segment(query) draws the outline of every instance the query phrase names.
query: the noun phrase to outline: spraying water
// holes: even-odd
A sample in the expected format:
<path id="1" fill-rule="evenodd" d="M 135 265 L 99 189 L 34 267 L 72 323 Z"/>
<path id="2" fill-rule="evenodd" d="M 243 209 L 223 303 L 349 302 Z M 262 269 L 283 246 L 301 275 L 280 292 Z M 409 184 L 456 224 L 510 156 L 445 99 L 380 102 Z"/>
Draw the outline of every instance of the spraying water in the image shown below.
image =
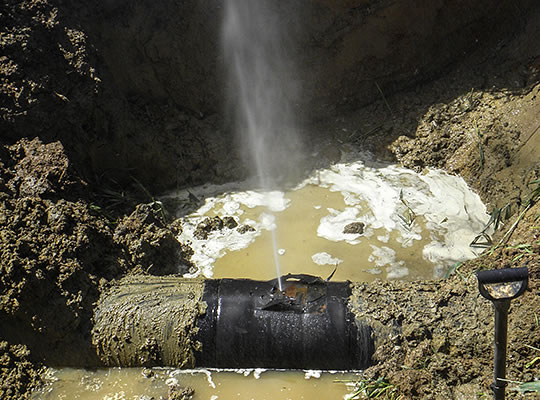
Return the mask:
<path id="1" fill-rule="evenodd" d="M 288 176 L 288 172 L 297 168 L 301 144 L 296 132 L 292 115 L 291 105 L 297 91 L 291 78 L 292 66 L 288 55 L 290 40 L 285 24 L 280 24 L 279 5 L 277 1 L 227 0 L 224 4 L 223 47 L 227 73 L 228 106 L 234 116 L 235 129 L 238 133 L 246 163 L 258 180 L 263 189 L 269 189 Z M 272 242 L 279 285 L 281 290 L 279 263 L 277 255 L 277 240 L 272 230 Z"/>

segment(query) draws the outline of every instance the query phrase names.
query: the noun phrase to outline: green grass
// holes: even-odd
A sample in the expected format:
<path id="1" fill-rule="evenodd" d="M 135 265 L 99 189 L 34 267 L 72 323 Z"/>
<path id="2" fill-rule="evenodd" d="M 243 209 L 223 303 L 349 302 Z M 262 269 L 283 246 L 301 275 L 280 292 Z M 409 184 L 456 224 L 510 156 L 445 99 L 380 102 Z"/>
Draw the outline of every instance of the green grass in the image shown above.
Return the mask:
<path id="1" fill-rule="evenodd" d="M 406 207 L 405 211 L 397 216 L 401 219 L 405 228 L 409 231 L 411 231 L 414 225 L 417 216 L 404 198 L 403 192 L 401 189 L 399 197 L 402 204 Z"/>
<path id="2" fill-rule="evenodd" d="M 399 400 L 404 397 L 399 393 L 399 389 L 394 385 L 390 383 L 384 378 L 379 378 L 376 380 L 370 380 L 370 379 L 355 381 L 355 388 L 353 392 L 345 396 L 345 400 L 362 400 L 369 399 L 392 400 Z M 350 383 L 350 381 L 336 381 L 334 382 L 346 383 Z"/>
<path id="3" fill-rule="evenodd" d="M 471 247 L 490 248 L 491 252 L 508 242 L 511 236 L 524 216 L 540 199 L 540 179 L 528 183 L 534 186 L 532 190 L 527 195 L 524 207 L 513 224 L 507 231 L 497 245 L 493 244 L 491 237 L 486 231 L 493 225 L 494 231 L 498 229 L 501 223 L 509 219 L 511 212 L 511 203 L 506 204 L 502 209 L 494 208 L 491 213 L 490 219 L 484 228 L 473 240 L 470 244 Z M 525 244 L 519 246 L 529 246 L 531 245 Z M 537 219 L 540 217 L 540 213 L 536 218 Z M 524 254 L 519 256 L 519 258 L 523 257 Z"/>

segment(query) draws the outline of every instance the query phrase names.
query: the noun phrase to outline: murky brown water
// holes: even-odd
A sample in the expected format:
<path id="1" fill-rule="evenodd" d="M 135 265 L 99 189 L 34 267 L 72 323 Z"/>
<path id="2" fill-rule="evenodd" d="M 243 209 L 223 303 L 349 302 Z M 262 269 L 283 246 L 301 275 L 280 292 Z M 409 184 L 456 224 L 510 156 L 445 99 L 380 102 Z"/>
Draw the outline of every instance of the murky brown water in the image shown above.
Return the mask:
<path id="1" fill-rule="evenodd" d="M 360 161 L 335 165 L 331 169 L 321 170 L 295 188 L 287 191 L 258 192 L 254 191 L 233 191 L 215 195 L 203 195 L 207 201 L 198 211 L 184 218 L 184 231 L 180 237 L 180 241 L 190 241 L 195 252 L 193 259 L 198 268 L 197 274 L 217 278 L 247 278 L 263 280 L 273 279 L 277 276 L 276 258 L 281 275 L 292 273 L 310 274 L 327 278 L 337 266 L 333 279 L 369 282 L 377 279 L 432 279 L 442 277 L 445 271 L 455 263 L 476 256 L 469 244 L 484 227 L 488 216 L 478 196 L 468 189 L 462 179 L 435 170 L 420 174 L 394 166 L 369 167 Z M 196 228 L 206 217 L 234 217 L 239 224 L 252 226 L 253 230 L 242 235 L 235 228 L 211 231 L 206 239 L 194 239 Z M 348 226 L 361 223 L 364 232 L 347 233 Z"/>
<path id="2" fill-rule="evenodd" d="M 316 235 L 321 219 L 328 215 L 328 208 L 340 210 L 346 207 L 342 194 L 314 185 L 309 185 L 299 190 L 288 192 L 285 198 L 290 201 L 290 206 L 283 211 L 274 213 L 277 248 L 285 251 L 279 257 L 281 274 L 294 273 L 309 274 L 325 278 L 329 276 L 337 265 L 337 270 L 332 279 L 336 281 L 345 280 L 368 282 L 377 278 L 387 279 L 387 268 L 377 268 L 372 257 L 373 246 L 390 248 L 395 251 L 394 258 L 403 262 L 408 269 L 407 279 L 433 279 L 433 263 L 422 258 L 423 247 L 432 241 L 422 218 L 415 220 L 416 227 L 423 232 L 422 239 L 412 241 L 406 248 L 397 240 L 401 237 L 397 231 L 389 233 L 383 228 L 374 230 L 371 236 L 354 245 L 344 241 L 331 241 Z M 265 229 L 247 248 L 230 252 L 215 261 L 213 272 L 215 278 L 248 278 L 262 280 L 267 280 L 276 278 L 271 232 Z M 340 260 L 339 264 L 316 265 L 311 256 L 322 251 Z M 242 218 L 255 220 L 262 213 L 266 211 L 263 206 L 250 209 L 246 208 Z M 361 210 L 364 216 L 370 212 L 369 207 L 365 206 Z"/>
<path id="3" fill-rule="evenodd" d="M 358 162 L 336 165 L 332 169 L 320 171 L 317 176 L 291 191 L 266 193 L 252 191 L 224 193 L 215 196 L 194 192 L 201 198 L 206 198 L 206 204 L 197 212 L 185 218 L 181 240 L 192 242 L 195 253 L 193 260 L 198 268 L 196 275 L 218 278 L 248 278 L 266 280 L 276 278 L 275 256 L 279 261 L 281 274 L 300 273 L 328 277 L 337 266 L 333 280 L 370 281 L 377 279 L 432 279 L 442 274 L 451 264 L 475 256 L 468 245 L 475 235 L 483 229 L 488 217 L 479 199 L 459 178 L 432 171 L 422 175 L 392 166 L 369 168 Z M 155 369 L 151 378 L 143 376 L 142 369 L 113 369 L 93 371 L 62 369 L 51 372 L 51 381 L 45 390 L 35 394 L 35 399 L 142 400 L 167 398 L 168 385 L 192 386 L 195 390 L 194 400 L 201 399 L 343 399 L 350 389 L 344 384 L 333 381 L 354 379 L 356 375 L 323 373 L 320 378 L 305 379 L 305 373 L 296 371 L 270 371 L 262 373 L 258 380 L 252 371 L 248 376 L 235 372 L 189 372 L 167 369 Z M 195 228 L 205 217 L 216 216 L 233 216 L 239 223 L 254 226 L 254 232 L 243 234 L 228 228 L 212 232 L 203 240 L 194 239 Z M 344 234 L 344 227 L 352 222 L 366 224 L 363 234 Z M 401 196 L 415 216 L 409 227 L 405 223 L 408 210 Z M 276 244 L 274 253 L 272 230 Z"/>
<path id="4" fill-rule="evenodd" d="M 118 368 L 105 370 L 90 371 L 74 369 L 50 370 L 49 386 L 34 395 L 33 400 L 131 400 L 168 399 L 169 385 L 190 386 L 195 390 L 193 400 L 252 400 L 342 399 L 351 391 L 351 387 L 342 381 L 354 380 L 358 375 L 351 373 L 321 373 L 319 377 L 310 377 L 310 374 L 300 371 L 270 371 L 262 372 L 249 370 L 234 372 L 230 371 L 212 372 L 205 370 L 184 371 L 168 369 L 152 369 L 152 377 L 145 377 L 141 369 Z"/>

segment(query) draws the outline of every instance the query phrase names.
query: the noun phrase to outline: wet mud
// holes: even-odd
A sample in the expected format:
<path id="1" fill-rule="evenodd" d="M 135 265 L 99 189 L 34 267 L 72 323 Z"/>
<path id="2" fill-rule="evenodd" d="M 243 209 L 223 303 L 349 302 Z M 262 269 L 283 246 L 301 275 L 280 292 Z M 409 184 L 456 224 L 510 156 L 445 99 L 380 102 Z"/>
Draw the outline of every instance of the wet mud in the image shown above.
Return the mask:
<path id="1" fill-rule="evenodd" d="M 85 29 L 85 18 L 96 16 L 87 5 L 64 8 L 49 0 L 37 1 L 8 1 L 1 6 L 0 107 L 0 397 L 7 400 L 27 398 L 40 381 L 42 366 L 95 365 L 101 362 L 97 356 L 81 359 L 80 354 L 96 354 L 91 334 L 94 305 L 113 280 L 129 274 L 162 275 L 190 270 L 190 247 L 173 239 L 181 228 L 154 199 L 153 192 L 169 187 L 232 179 L 246 175 L 217 116 L 195 92 L 202 79 L 179 83 L 193 86 L 174 101 L 166 102 L 167 75 L 154 68 L 167 53 L 141 51 L 147 38 L 134 22 L 128 30 L 139 32 L 127 62 L 140 56 L 148 61 L 141 71 L 132 70 L 128 83 L 111 78 L 124 65 L 104 66 L 101 45 L 113 36 L 109 22 L 100 35 L 98 25 Z M 508 379 L 527 382 L 539 377 L 534 348 L 540 348 L 539 308 L 540 235 L 539 222 L 540 208 L 535 181 L 540 178 L 540 51 L 539 44 L 540 10 L 525 1 L 521 7 L 501 8 L 491 16 L 512 15 L 511 22 L 474 19 L 472 31 L 448 30 L 458 36 L 439 34 L 451 46 L 453 37 L 461 38 L 461 43 L 476 43 L 476 32 L 487 32 L 477 46 L 465 46 L 417 77 L 413 58 L 402 71 L 391 70 L 392 61 L 378 60 L 384 84 L 368 86 L 366 99 L 361 88 L 367 85 L 351 63 L 344 81 L 351 94 L 338 109 L 328 106 L 320 114 L 332 116 L 305 127 L 317 156 L 314 165 L 324 167 L 338 160 L 342 145 L 373 152 L 380 159 L 395 160 L 410 168 L 438 167 L 462 176 L 478 192 L 493 215 L 499 214 L 496 232 L 489 238 L 494 246 L 476 259 L 455 267 L 450 279 L 433 282 L 378 282 L 354 286 L 360 313 L 388 333 L 389 340 L 378 343 L 373 366 L 364 371 L 366 379 L 386 378 L 408 399 L 485 398 L 491 396 L 493 309 L 477 292 L 474 270 L 526 266 L 530 272 L 530 289 L 511 305 L 509 328 Z M 343 11 L 332 16 L 338 24 L 325 20 L 316 42 L 319 56 L 356 48 L 348 35 L 367 15 Z M 150 342 L 126 354 L 127 360 L 135 354 L 155 361 L 158 356 Z M 99 11 L 113 21 L 125 2 L 106 2 L 110 5 Z M 96 340 L 106 361 L 111 345 L 101 333 Z M 192 343 L 178 337 L 183 344 L 184 362 L 189 363 Z M 509 389 L 508 398 L 534 398 L 535 394 L 520 394 Z M 341 94 L 341 84 L 324 81 L 333 93 Z M 417 58 L 436 51 L 436 45 L 414 53 Z M 350 65 L 348 52 L 335 68 Z M 146 82 L 142 88 L 125 87 L 130 82 Z M 504 27 L 495 36 L 485 26 Z M 208 70 L 192 68 L 195 79 Z M 179 323 L 189 326 L 192 316 L 186 315 Z M 205 83 L 211 92 L 216 88 L 211 80 Z M 201 236 L 214 227 L 201 227 Z M 137 15 L 135 5 L 129 15 Z M 148 91 L 159 95 L 145 97 Z"/>
<path id="2" fill-rule="evenodd" d="M 195 364 L 194 352 L 200 349 L 200 344 L 194 339 L 197 332 L 196 325 L 199 317 L 205 312 L 206 304 L 202 302 L 204 282 L 199 280 L 161 277 L 130 277 L 123 279 L 102 295 L 96 307 L 94 315 L 94 326 L 92 330 L 92 340 L 102 364 L 106 366 L 171 366 L 181 368 L 193 368 Z"/>
<path id="3" fill-rule="evenodd" d="M 112 218 L 115 212 L 100 201 L 71 164 L 60 142 L 44 144 L 38 138 L 31 140 L 23 139 L 12 146 L 2 146 L 0 166 L 0 240 L 2 260 L 0 266 L 0 336 L 2 340 L 1 373 L 2 379 L 0 398 L 25 398 L 29 389 L 39 381 L 39 371 L 42 365 L 95 365 L 99 362 L 90 339 L 94 303 L 111 280 L 129 273 L 170 273 L 173 264 L 175 273 L 186 269 L 182 254 L 189 254 L 189 248 L 178 243 L 175 238 L 177 231 L 163 222 L 161 214 L 148 205 L 142 204 L 129 214 L 122 217 Z"/>
<path id="4" fill-rule="evenodd" d="M 492 304 L 478 294 L 476 279 L 470 272 L 463 271 L 443 282 L 378 282 L 374 284 L 357 284 L 353 286 L 352 307 L 358 317 L 363 318 L 373 327 L 382 339 L 378 341 L 373 359 L 375 365 L 367 369 L 364 374 L 368 378 L 375 379 L 385 377 L 399 388 L 405 398 L 432 398 L 437 399 L 474 398 L 481 393 L 490 396 L 489 386 L 492 382 L 493 364 L 492 358 L 494 321 Z M 527 351 L 529 345 L 538 341 L 537 324 L 531 307 L 540 307 L 537 283 L 533 284 L 523 297 L 513 302 L 509 320 L 508 375 L 517 381 L 525 382 L 535 379 L 535 368 L 525 368 L 526 362 L 519 361 Z"/>

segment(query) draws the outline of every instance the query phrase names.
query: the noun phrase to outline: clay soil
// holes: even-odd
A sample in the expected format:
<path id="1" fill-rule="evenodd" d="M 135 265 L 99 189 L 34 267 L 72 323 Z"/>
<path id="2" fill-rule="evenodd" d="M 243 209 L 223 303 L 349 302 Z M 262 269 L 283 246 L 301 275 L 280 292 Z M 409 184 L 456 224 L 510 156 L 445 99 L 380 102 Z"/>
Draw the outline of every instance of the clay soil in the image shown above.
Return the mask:
<path id="1" fill-rule="evenodd" d="M 491 305 L 478 294 L 475 270 L 528 266 L 530 275 L 529 290 L 512 304 L 509 323 L 508 379 L 523 382 L 539 379 L 540 333 L 540 75 L 540 12 L 524 21 L 517 35 L 463 58 L 438 74 L 439 78 L 394 94 L 389 93 L 363 108 L 338 114 L 332 123 L 318 122 L 312 129 L 314 137 L 328 163 L 336 160 L 336 149 L 344 145 L 374 152 L 378 158 L 396 161 L 414 170 L 436 167 L 461 176 L 478 192 L 494 217 L 498 215 L 497 230 L 482 238 L 488 248 L 476 259 L 457 266 L 447 279 L 435 282 L 378 282 L 356 286 L 365 300 L 364 311 L 381 326 L 392 327 L 393 336 L 379 345 L 372 366 L 365 373 L 367 379 L 385 378 L 404 399 L 483 399 L 491 397 L 493 311 Z M 59 140 L 34 138 L 0 133 L 0 399 L 29 399 L 31 390 L 40 384 L 40 374 L 45 366 L 96 365 L 97 359 L 78 359 L 78 353 L 61 349 L 89 347 L 94 303 L 113 280 L 131 274 L 169 275 L 190 269 L 190 247 L 177 242 L 175 236 L 181 228 L 143 187 L 106 184 L 82 172 L 83 160 L 74 159 Z M 82 92 L 99 84 L 84 48 L 85 36 L 77 31 L 58 30 L 45 2 L 28 2 L 28 12 L 37 15 L 32 21 L 48 34 L 60 35 L 70 43 L 68 59 L 74 69 L 70 83 L 53 79 L 20 75 L 22 66 L 1 55 L 2 94 L 35 106 L 28 116 L 2 104 L 0 116 L 21 131 L 40 120 L 38 115 L 53 115 L 61 110 L 76 122 L 86 104 Z M 5 48 L 28 41 L 36 26 L 15 26 L 0 37 Z M 509 390 L 509 398 L 534 398 L 535 394 Z M 42 56 L 27 51 L 25 62 L 33 62 Z M 69 100 L 64 98 L 65 84 L 73 90 Z M 54 102 L 43 102 L 45 96 L 53 95 Z"/>
<path id="2" fill-rule="evenodd" d="M 491 54 L 472 58 L 439 79 L 375 103 L 355 113 L 350 120 L 344 119 L 335 132 L 336 139 L 353 138 L 360 147 L 370 149 L 382 159 L 396 160 L 405 166 L 421 172 L 425 167 L 436 167 L 461 176 L 481 196 L 494 220 L 490 227 L 495 229 L 495 221 L 499 221 L 494 232 L 478 239 L 485 243 L 486 250 L 477 258 L 455 266 L 448 278 L 437 282 L 378 282 L 356 286 L 355 291 L 361 299 L 362 314 L 376 325 L 397 328 L 377 349 L 375 356 L 376 364 L 366 371 L 366 379 L 373 381 L 382 378 L 394 386 L 390 398 L 417 399 L 484 399 L 493 396 L 489 386 L 493 381 L 493 349 L 494 311 L 490 303 L 479 295 L 475 274 L 478 270 L 518 267 L 529 267 L 529 289 L 522 297 L 512 302 L 509 319 L 507 378 L 515 382 L 527 382 L 539 379 L 538 355 L 540 342 L 540 289 L 538 280 L 540 272 L 540 205 L 539 201 L 540 153 L 540 61 L 538 47 L 528 47 L 527 32 Z M 517 391 L 518 383 L 508 383 L 507 398 L 537 398 L 538 393 L 521 393 Z M 366 138 L 362 132 L 375 132 Z"/>
<path id="3" fill-rule="evenodd" d="M 494 232 L 478 239 L 487 248 L 478 258 L 455 266 L 448 278 L 437 282 L 380 282 L 358 285 L 355 289 L 362 300 L 362 314 L 376 325 L 398 328 L 377 350 L 375 356 L 376 364 L 366 371 L 366 379 L 376 380 L 382 378 L 395 385 L 392 398 L 471 399 L 492 398 L 489 386 L 493 381 L 493 348 L 494 314 L 492 305 L 479 295 L 475 274 L 478 270 L 517 267 L 529 267 L 529 290 L 520 298 L 513 301 L 509 318 L 507 378 L 515 382 L 539 380 L 538 352 L 540 341 L 540 289 L 538 281 L 540 270 L 540 205 L 539 201 L 540 153 L 540 96 L 538 48 L 528 47 L 524 57 L 523 49 L 527 44 L 527 36 L 520 36 L 485 58 L 473 58 L 439 79 L 375 103 L 358 112 L 335 133 L 337 138 L 353 137 L 361 147 L 370 149 L 384 159 L 396 159 L 405 166 L 420 171 L 427 167 L 436 167 L 461 176 L 481 196 L 493 218 Z M 537 398 L 538 393 L 518 393 L 518 383 L 508 385 L 507 398 Z M 372 130 L 376 133 L 366 138 L 361 133 Z"/>

